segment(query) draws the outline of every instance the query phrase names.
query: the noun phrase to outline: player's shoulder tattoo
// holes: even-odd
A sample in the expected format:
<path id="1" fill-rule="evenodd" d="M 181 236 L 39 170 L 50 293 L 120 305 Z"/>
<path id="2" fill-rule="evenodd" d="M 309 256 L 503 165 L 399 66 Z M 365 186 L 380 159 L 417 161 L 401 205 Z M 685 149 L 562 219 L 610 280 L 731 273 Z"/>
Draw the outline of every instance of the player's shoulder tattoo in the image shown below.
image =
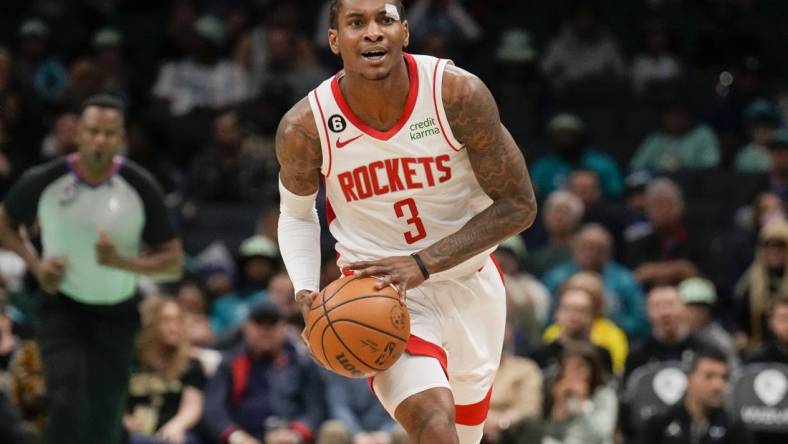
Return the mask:
<path id="1" fill-rule="evenodd" d="M 276 133 L 276 152 L 281 168 L 280 177 L 287 188 L 297 194 L 310 194 L 315 191 L 322 162 L 321 142 L 312 111 L 307 98 L 304 98 L 291 108 L 281 120 Z"/>
<path id="2" fill-rule="evenodd" d="M 500 121 L 498 109 L 492 95 L 484 83 L 476 76 L 462 69 L 452 65 L 448 65 L 444 72 L 442 91 L 444 107 L 451 129 L 457 139 L 465 145 L 477 150 L 483 150 L 492 143 L 491 137 L 495 137 Z"/>

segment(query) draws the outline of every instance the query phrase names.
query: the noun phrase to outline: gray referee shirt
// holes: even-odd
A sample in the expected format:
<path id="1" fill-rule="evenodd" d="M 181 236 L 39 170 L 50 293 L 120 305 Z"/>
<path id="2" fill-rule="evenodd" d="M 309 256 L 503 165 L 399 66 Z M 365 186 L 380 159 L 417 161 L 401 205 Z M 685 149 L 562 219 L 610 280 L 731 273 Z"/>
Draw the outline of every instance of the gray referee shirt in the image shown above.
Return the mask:
<path id="1" fill-rule="evenodd" d="M 17 222 L 29 226 L 37 219 L 41 230 L 43 257 L 64 257 L 66 261 L 64 276 L 58 291 L 80 302 L 90 304 L 115 304 L 132 297 L 136 293 L 137 274 L 97 264 L 95 249 L 99 231 L 105 231 L 114 242 L 119 255 L 133 257 L 139 256 L 142 244 L 157 245 L 175 239 L 175 231 L 164 202 L 163 194 L 157 183 L 143 168 L 121 157 L 116 157 L 113 176 L 98 185 L 88 184 L 79 177 L 74 167 L 74 155 L 30 169 L 19 179 L 5 197 L 4 206 L 11 218 Z"/>

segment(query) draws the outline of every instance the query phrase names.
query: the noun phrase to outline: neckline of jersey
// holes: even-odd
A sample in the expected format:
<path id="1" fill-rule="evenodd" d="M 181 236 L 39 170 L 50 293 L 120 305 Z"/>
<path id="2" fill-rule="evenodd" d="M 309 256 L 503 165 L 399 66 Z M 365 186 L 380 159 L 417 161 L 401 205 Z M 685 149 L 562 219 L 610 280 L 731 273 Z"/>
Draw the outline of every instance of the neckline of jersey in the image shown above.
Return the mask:
<path id="1" fill-rule="evenodd" d="M 339 84 L 339 79 L 344 75 L 344 71 L 341 71 L 332 78 L 331 88 L 334 98 L 343 114 L 349 119 L 351 123 L 366 134 L 374 138 L 385 141 L 390 139 L 397 134 L 409 119 L 414 109 L 418 95 L 419 85 L 419 80 L 418 70 L 415 58 L 411 54 L 403 52 L 403 56 L 409 73 L 410 82 L 408 95 L 403 113 L 393 127 L 385 131 L 381 131 L 371 127 L 363 122 L 359 117 L 355 115 L 345 99 Z"/>
<path id="2" fill-rule="evenodd" d="M 119 171 L 125 163 L 123 156 L 115 156 L 113 159 L 113 164 L 112 173 L 105 179 L 99 182 L 91 182 L 81 175 L 76 167 L 77 153 L 72 153 L 66 157 L 66 163 L 71 174 L 82 184 L 91 188 L 97 188 L 109 182 Z"/>

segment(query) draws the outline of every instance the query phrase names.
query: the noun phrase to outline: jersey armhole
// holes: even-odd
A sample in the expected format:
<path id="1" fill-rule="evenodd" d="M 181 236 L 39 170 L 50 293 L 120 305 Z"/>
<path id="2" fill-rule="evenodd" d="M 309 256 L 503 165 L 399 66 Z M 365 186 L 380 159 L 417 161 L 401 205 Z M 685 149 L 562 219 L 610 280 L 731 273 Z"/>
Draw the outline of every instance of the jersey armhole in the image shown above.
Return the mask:
<path id="1" fill-rule="evenodd" d="M 312 111 L 320 141 L 322 157 L 321 169 L 321 173 L 325 178 L 330 175 L 332 167 L 332 152 L 328 130 L 327 122 L 319 96 L 318 91 L 319 88 L 316 88 L 308 94 L 308 98 Z"/>
<path id="2" fill-rule="evenodd" d="M 434 69 L 433 82 L 433 100 L 440 129 L 448 145 L 455 151 L 461 151 L 465 146 L 455 138 L 452 131 L 445 112 L 442 94 L 442 87 L 444 72 L 447 65 L 454 65 L 453 61 L 446 59 L 437 59 Z"/>

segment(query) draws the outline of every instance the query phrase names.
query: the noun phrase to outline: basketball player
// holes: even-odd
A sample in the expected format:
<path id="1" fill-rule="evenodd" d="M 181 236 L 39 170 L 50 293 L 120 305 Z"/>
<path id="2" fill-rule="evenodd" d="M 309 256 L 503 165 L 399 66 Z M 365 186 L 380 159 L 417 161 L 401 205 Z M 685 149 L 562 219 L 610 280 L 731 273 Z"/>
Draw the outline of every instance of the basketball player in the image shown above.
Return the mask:
<path id="1" fill-rule="evenodd" d="M 279 240 L 283 257 L 303 310 L 308 308 L 318 289 L 320 266 L 319 225 L 314 203 L 321 180 L 325 181 L 329 229 L 337 241 L 338 263 L 345 273 L 382 276 L 381 287 L 393 283 L 409 304 L 412 335 L 405 354 L 389 369 L 376 375 L 371 386 L 387 411 L 406 429 L 413 443 L 478 443 L 482 436 L 494 375 L 499 362 L 505 325 L 505 294 L 501 276 L 490 255 L 497 243 L 526 229 L 535 218 L 536 204 L 523 156 L 501 121 L 491 93 L 479 79 L 447 61 L 403 52 L 409 41 L 409 31 L 400 0 L 332 0 L 330 7 L 329 43 L 331 50 L 342 58 L 344 70 L 321 84 L 284 116 L 277 132 L 277 153 L 281 166 Z"/>

